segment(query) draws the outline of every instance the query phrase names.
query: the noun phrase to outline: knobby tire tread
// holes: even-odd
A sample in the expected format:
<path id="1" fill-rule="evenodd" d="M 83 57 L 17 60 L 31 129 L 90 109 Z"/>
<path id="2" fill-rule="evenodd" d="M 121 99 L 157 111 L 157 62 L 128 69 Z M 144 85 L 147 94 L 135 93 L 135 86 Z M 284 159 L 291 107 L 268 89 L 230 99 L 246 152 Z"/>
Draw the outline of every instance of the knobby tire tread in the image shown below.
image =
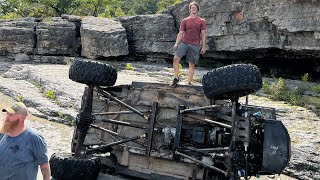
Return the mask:
<path id="1" fill-rule="evenodd" d="M 103 63 L 95 61 L 85 60 L 74 60 L 70 66 L 69 71 L 69 79 L 73 80 L 73 81 L 89 85 L 102 86 L 113 86 L 115 83 L 117 79 L 117 71 L 110 65 Z"/>
<path id="2" fill-rule="evenodd" d="M 74 158 L 71 154 L 59 154 L 55 153 L 51 156 L 50 160 L 51 176 L 56 180 L 96 180 L 99 173 L 101 169 L 101 164 L 99 160 L 100 159 L 78 159 Z"/>
<path id="3" fill-rule="evenodd" d="M 248 95 L 257 91 L 262 88 L 262 77 L 259 70 L 257 66 L 250 64 L 234 64 L 214 69 L 203 76 L 202 83 L 204 92 L 207 98 L 212 99 L 236 99 L 240 97 Z"/>

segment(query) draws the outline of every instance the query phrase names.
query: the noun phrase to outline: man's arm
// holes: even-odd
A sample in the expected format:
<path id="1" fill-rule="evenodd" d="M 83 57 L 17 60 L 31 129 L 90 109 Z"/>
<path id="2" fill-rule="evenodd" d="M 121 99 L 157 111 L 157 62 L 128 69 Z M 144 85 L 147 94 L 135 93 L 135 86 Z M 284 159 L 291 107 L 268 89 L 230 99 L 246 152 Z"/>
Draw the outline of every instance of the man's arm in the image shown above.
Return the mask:
<path id="1" fill-rule="evenodd" d="M 205 54 L 206 50 L 206 30 L 201 30 L 202 43 L 202 47 L 200 51 L 201 54 Z"/>
<path id="2" fill-rule="evenodd" d="M 49 163 L 44 164 L 40 165 L 40 168 L 43 176 L 43 180 L 50 180 L 51 176 L 50 168 Z"/>
<path id="3" fill-rule="evenodd" d="M 176 50 L 178 46 L 178 45 L 180 42 L 185 32 L 186 31 L 182 31 L 180 30 L 177 36 L 175 45 L 174 46 L 174 50 Z"/>

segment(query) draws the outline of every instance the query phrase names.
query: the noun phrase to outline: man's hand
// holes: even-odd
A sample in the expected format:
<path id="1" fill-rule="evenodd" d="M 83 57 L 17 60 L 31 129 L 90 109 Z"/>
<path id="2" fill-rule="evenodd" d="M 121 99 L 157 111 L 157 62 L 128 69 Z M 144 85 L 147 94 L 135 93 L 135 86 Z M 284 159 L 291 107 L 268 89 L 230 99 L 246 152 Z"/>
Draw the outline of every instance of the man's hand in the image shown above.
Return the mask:
<path id="1" fill-rule="evenodd" d="M 200 51 L 200 54 L 205 54 L 206 50 L 205 46 L 204 48 L 203 46 Z"/>
<path id="2" fill-rule="evenodd" d="M 178 44 L 175 44 L 173 47 L 173 48 L 175 52 L 178 46 Z"/>

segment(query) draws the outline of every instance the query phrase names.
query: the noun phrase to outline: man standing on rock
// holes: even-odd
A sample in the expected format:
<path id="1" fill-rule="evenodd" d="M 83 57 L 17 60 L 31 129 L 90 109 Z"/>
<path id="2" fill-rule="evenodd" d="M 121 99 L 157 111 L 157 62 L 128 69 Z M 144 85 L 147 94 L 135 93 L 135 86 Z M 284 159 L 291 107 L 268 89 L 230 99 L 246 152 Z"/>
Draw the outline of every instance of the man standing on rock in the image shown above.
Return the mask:
<path id="1" fill-rule="evenodd" d="M 39 164 L 44 180 L 50 180 L 50 168 L 48 160 L 47 151 L 47 145 L 44 139 L 35 129 L 29 128 L 25 126 L 25 120 L 28 114 L 26 106 L 21 102 L 15 102 L 11 107 L 1 110 L 6 113 L 6 117 L 0 122 L 0 180 L 36 180 L 37 178 L 38 168 Z"/>
<path id="2" fill-rule="evenodd" d="M 190 85 L 193 79 L 194 73 L 195 65 L 198 64 L 200 54 L 204 54 L 206 51 L 206 21 L 198 16 L 199 9 L 199 5 L 195 2 L 191 2 L 189 5 L 189 10 L 190 14 L 187 18 L 183 19 L 180 25 L 180 30 L 177 36 L 175 45 L 174 46 L 174 50 L 175 52 L 173 60 L 174 76 L 173 82 L 169 85 L 175 88 L 179 81 L 178 72 L 179 74 L 179 63 L 182 57 L 186 55 L 186 59 L 189 63 L 189 72 L 188 81 Z"/>

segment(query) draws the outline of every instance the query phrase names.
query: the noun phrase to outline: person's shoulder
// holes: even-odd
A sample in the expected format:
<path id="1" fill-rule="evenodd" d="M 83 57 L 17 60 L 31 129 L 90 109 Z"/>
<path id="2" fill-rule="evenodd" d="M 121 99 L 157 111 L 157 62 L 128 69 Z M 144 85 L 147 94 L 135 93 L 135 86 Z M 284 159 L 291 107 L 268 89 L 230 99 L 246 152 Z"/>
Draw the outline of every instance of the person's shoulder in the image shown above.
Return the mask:
<path id="1" fill-rule="evenodd" d="M 40 141 L 38 140 L 42 141 L 45 141 L 45 139 L 36 129 L 32 128 L 30 128 L 30 127 L 26 129 L 28 133 L 30 138 L 35 141 Z"/>
<path id="2" fill-rule="evenodd" d="M 199 16 L 199 20 L 205 22 L 205 19 L 200 17 Z"/>
<path id="3" fill-rule="evenodd" d="M 29 127 L 27 127 L 26 130 L 28 132 L 31 134 L 33 134 L 38 135 L 39 133 L 36 129 Z"/>
<path id="4" fill-rule="evenodd" d="M 188 17 L 182 19 L 182 22 L 186 21 L 190 19 L 189 15 Z"/>
<path id="5" fill-rule="evenodd" d="M 30 136 L 37 137 L 42 137 L 42 136 L 36 129 L 28 127 L 26 130 Z"/>

